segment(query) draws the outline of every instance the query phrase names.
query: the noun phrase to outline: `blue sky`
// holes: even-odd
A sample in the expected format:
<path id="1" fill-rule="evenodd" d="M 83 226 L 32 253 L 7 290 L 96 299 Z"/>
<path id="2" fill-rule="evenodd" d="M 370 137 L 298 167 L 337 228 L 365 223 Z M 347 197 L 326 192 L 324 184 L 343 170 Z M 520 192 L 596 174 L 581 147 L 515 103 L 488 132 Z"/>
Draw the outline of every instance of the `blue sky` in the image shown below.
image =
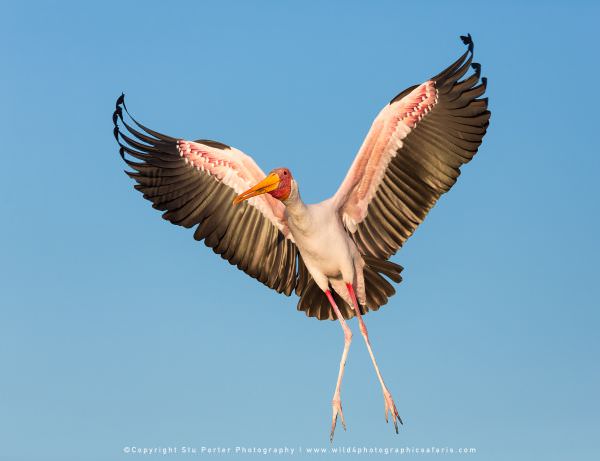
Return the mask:
<path id="1" fill-rule="evenodd" d="M 351 348 L 341 395 L 349 432 L 337 431 L 335 445 L 393 447 L 476 447 L 477 453 L 466 458 L 486 460 L 591 459 L 597 448 L 599 402 L 598 271 L 600 218 L 597 187 L 599 162 L 596 29 L 600 8 L 591 2 L 507 2 L 502 6 L 473 2 L 251 2 L 95 2 L 2 2 L 0 95 L 4 166 L 0 171 L 2 221 L 0 247 L 0 460 L 90 460 L 129 459 L 122 447 L 188 446 L 327 447 L 331 404 L 343 336 L 336 322 L 316 322 L 296 311 L 296 299 L 277 295 L 229 265 L 192 239 L 192 232 L 170 225 L 132 189 L 112 136 L 111 116 L 116 97 L 124 90 L 130 110 L 146 125 L 177 137 L 218 139 L 252 154 L 265 171 L 281 165 L 291 168 L 307 201 L 318 201 L 334 193 L 378 110 L 398 92 L 435 74 L 464 51 L 458 35 L 472 33 L 477 57 L 487 78 L 492 121 L 479 154 L 394 260 L 405 267 L 404 280 L 388 306 L 365 318 L 379 363 L 405 423 L 398 436 L 384 421 L 382 397 L 368 356 L 358 334 Z M 405 455 L 417 459 L 441 459 L 437 456 Z"/>

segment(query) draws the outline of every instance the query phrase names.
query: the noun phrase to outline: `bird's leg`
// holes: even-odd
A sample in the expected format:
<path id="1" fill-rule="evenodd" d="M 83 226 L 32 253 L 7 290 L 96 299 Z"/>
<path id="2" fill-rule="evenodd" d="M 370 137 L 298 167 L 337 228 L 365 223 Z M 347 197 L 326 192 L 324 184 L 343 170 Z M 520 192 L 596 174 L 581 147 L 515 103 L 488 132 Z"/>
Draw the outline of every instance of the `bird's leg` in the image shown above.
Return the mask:
<path id="1" fill-rule="evenodd" d="M 325 293 L 340 323 L 344 333 L 344 347 L 340 363 L 338 377 L 332 403 L 332 411 L 333 409 L 332 422 L 330 436 L 330 440 L 332 443 L 338 415 L 339 413 L 344 430 L 346 430 L 346 425 L 342 411 L 340 394 L 341 384 L 344 372 L 347 357 L 352 337 L 352 333 L 350 329 L 347 325 L 339 309 L 334 300 L 330 290 L 326 290 Z"/>
<path id="2" fill-rule="evenodd" d="M 353 307 L 357 316 L 361 333 L 364 339 L 375 369 L 378 378 L 382 387 L 385 405 L 385 415 L 386 423 L 388 420 L 388 412 L 390 413 L 394 423 L 396 433 L 398 433 L 398 426 L 397 422 L 403 423 L 399 415 L 391 394 L 385 384 L 379 369 L 373 352 L 371 346 L 366 326 L 362 318 L 353 287 L 351 283 L 347 283 L 346 285 L 353 303 Z"/>

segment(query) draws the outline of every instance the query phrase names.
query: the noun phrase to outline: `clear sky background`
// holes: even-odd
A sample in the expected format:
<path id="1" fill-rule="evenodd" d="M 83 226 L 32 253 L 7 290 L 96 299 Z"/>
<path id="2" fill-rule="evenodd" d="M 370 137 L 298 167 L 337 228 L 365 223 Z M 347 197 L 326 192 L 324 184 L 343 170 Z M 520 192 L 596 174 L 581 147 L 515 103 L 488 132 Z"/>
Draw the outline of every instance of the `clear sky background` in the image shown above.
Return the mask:
<path id="1" fill-rule="evenodd" d="M 0 14 L 0 114 L 3 164 L 0 170 L 0 459 L 15 461 L 121 460 L 124 446 L 327 447 L 333 391 L 343 342 L 338 322 L 319 322 L 296 311 L 296 299 L 276 294 L 228 264 L 192 238 L 192 231 L 170 225 L 133 190 L 113 140 L 111 117 L 116 97 L 124 90 L 130 110 L 146 125 L 174 136 L 222 140 L 252 155 L 265 171 L 281 165 L 291 168 L 307 201 L 321 201 L 335 192 L 378 110 L 399 92 L 436 74 L 465 50 L 457 36 L 469 32 L 474 36 L 476 57 L 489 81 L 491 124 L 479 154 L 394 260 L 405 267 L 404 280 L 386 308 L 365 318 L 380 365 L 405 423 L 398 436 L 383 418 L 383 399 L 361 337 L 355 334 L 341 395 L 349 432 L 338 429 L 334 445 L 393 447 L 476 447 L 478 460 L 585 460 L 597 457 L 600 404 L 598 272 L 600 219 L 598 200 L 598 24 L 600 8 L 592 2 L 508 2 L 502 6 L 473 2 L 142 2 L 2 2 Z M 414 454 L 404 458 L 445 459 Z"/>

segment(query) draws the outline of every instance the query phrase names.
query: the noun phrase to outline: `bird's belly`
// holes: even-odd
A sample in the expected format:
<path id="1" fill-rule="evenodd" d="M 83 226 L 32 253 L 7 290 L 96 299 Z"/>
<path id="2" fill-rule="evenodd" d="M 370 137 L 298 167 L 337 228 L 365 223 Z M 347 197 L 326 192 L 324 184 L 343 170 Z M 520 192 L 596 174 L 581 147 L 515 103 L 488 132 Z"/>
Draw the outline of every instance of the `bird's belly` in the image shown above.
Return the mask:
<path id="1" fill-rule="evenodd" d="M 352 259 L 350 250 L 345 236 L 326 232 L 321 232 L 311 236 L 302 236 L 296 240 L 297 245 L 304 260 L 308 267 L 312 267 L 317 269 L 326 276 L 334 278 L 339 277 L 345 267 L 351 265 Z"/>

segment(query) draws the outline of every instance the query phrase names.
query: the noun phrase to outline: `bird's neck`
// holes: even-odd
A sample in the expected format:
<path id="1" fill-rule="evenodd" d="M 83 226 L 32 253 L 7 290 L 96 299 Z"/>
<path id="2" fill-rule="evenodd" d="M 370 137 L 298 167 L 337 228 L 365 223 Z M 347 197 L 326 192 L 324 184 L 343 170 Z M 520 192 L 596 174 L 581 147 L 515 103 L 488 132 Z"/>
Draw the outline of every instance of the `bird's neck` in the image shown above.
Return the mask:
<path id="1" fill-rule="evenodd" d="M 305 214 L 306 210 L 306 204 L 302 201 L 296 181 L 292 181 L 290 193 L 287 199 L 283 201 L 283 202 L 286 207 L 286 211 L 290 216 L 299 217 Z"/>

